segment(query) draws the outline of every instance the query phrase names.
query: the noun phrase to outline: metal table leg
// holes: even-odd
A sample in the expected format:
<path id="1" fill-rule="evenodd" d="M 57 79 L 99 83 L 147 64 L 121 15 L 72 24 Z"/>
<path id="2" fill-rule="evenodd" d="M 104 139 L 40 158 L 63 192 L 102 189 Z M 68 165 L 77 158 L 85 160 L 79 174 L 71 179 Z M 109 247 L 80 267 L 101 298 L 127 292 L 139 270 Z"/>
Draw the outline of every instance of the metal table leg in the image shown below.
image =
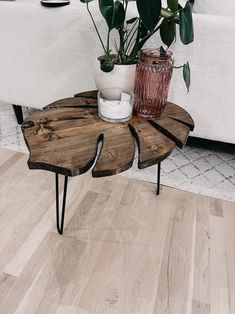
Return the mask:
<path id="1" fill-rule="evenodd" d="M 159 195 L 160 193 L 160 182 L 161 168 L 161 162 L 158 163 L 157 178 L 157 190 L 156 194 Z"/>
<path id="2" fill-rule="evenodd" d="M 68 176 L 64 176 L 64 187 L 63 196 L 62 207 L 61 218 L 61 222 L 59 216 L 59 179 L 58 173 L 55 174 L 56 192 L 56 215 L 57 229 L 59 234 L 61 235 L 63 234 L 64 222 L 65 210 L 66 200 L 67 190 L 68 180 Z"/>
<path id="3" fill-rule="evenodd" d="M 60 221 L 59 206 L 59 177 L 58 173 L 55 174 L 56 192 L 56 220 L 58 233 L 61 235 L 63 234 L 64 222 L 65 212 L 66 200 L 67 192 L 68 180 L 68 176 L 64 176 L 64 187 L 62 204 L 61 219 Z M 161 166 L 161 162 L 158 163 L 157 178 L 157 189 L 156 194 L 159 195 L 160 193 L 160 182 Z"/>

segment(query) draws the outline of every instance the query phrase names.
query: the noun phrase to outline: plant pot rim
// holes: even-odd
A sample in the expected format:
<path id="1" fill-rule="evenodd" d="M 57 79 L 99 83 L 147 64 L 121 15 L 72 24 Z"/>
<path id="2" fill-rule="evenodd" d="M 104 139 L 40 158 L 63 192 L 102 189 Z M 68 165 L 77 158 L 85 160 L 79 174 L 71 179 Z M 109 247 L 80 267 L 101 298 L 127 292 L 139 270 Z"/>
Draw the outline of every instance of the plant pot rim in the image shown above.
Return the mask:
<path id="1" fill-rule="evenodd" d="M 137 61 L 134 63 L 135 62 L 127 64 L 122 64 L 114 63 L 115 66 L 132 66 L 137 64 L 139 62 Z M 102 56 L 98 56 L 97 59 L 99 62 L 101 61 L 104 56 L 105 55 L 100 55 Z M 111 55 L 114 59 L 117 55 L 114 54 Z"/>

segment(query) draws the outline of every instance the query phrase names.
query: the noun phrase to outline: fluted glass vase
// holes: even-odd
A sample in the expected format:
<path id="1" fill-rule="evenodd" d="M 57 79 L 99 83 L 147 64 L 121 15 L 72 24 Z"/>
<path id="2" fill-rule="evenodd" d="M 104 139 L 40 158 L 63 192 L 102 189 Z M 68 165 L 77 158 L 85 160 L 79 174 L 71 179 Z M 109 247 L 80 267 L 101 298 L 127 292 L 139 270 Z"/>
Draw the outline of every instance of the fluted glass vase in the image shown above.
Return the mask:
<path id="1" fill-rule="evenodd" d="M 137 65 L 136 72 L 134 92 L 135 96 L 135 100 L 134 109 L 137 115 L 141 116 L 148 119 L 151 118 L 159 118 L 161 115 L 166 105 L 167 101 L 169 87 L 172 74 L 173 70 L 173 65 L 174 61 L 172 58 L 172 53 L 169 51 L 163 52 L 159 49 L 143 49 L 140 53 L 140 59 Z"/>

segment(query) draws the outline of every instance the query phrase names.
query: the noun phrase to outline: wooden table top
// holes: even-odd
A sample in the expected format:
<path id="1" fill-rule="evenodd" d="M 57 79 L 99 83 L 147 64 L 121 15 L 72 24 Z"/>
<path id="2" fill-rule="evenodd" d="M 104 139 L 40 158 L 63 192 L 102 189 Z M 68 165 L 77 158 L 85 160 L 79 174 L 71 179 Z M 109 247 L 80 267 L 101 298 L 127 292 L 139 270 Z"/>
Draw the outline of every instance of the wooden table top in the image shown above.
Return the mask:
<path id="1" fill-rule="evenodd" d="M 26 119 L 22 125 L 23 134 L 30 153 L 28 163 L 29 169 L 42 169 L 69 176 L 75 176 L 86 172 L 95 164 L 92 170 L 92 176 L 97 177 L 117 174 L 131 168 L 133 162 L 135 151 L 135 140 L 138 146 L 139 155 L 138 166 L 142 169 L 160 162 L 169 156 L 175 146 L 182 148 L 186 143 L 190 131 L 194 130 L 194 123 L 190 115 L 182 108 L 172 103 L 168 103 L 160 119 L 146 120 L 135 116 L 127 122 L 123 123 L 112 123 L 106 122 L 100 119 L 97 114 L 97 91 L 91 91 L 78 94 L 76 97 L 59 100 L 32 114 Z M 99 141 L 102 143 L 99 155 L 97 157 Z"/>

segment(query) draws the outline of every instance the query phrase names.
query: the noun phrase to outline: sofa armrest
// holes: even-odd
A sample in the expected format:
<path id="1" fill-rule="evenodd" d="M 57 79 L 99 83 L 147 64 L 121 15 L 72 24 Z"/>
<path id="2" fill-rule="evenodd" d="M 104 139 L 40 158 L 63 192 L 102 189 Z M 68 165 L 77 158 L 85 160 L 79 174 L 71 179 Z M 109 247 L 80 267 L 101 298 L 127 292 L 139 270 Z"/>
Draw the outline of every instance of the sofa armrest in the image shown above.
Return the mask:
<path id="1" fill-rule="evenodd" d="M 170 100 L 181 105 L 190 112 L 194 119 L 196 124 L 194 135 L 200 137 L 228 142 L 235 143 L 235 130 L 233 121 L 235 116 L 235 74 L 234 50 L 235 36 L 235 17 L 230 17 L 201 14 L 193 14 L 194 22 L 195 39 L 192 44 L 185 46 L 178 40 L 176 44 L 171 47 L 174 53 L 175 65 L 181 65 L 188 60 L 191 68 L 191 85 L 189 93 L 187 95 L 183 79 L 181 70 L 174 70 L 169 96 Z"/>
<path id="2" fill-rule="evenodd" d="M 217 43 L 218 47 L 218 41 L 220 42 L 221 48 L 223 48 L 223 44 L 228 47 L 234 47 L 235 31 L 235 17 L 231 16 L 210 15 L 206 14 L 198 14 L 194 13 L 193 15 L 195 34 L 195 42 L 199 40 L 199 41 L 213 43 Z"/>

